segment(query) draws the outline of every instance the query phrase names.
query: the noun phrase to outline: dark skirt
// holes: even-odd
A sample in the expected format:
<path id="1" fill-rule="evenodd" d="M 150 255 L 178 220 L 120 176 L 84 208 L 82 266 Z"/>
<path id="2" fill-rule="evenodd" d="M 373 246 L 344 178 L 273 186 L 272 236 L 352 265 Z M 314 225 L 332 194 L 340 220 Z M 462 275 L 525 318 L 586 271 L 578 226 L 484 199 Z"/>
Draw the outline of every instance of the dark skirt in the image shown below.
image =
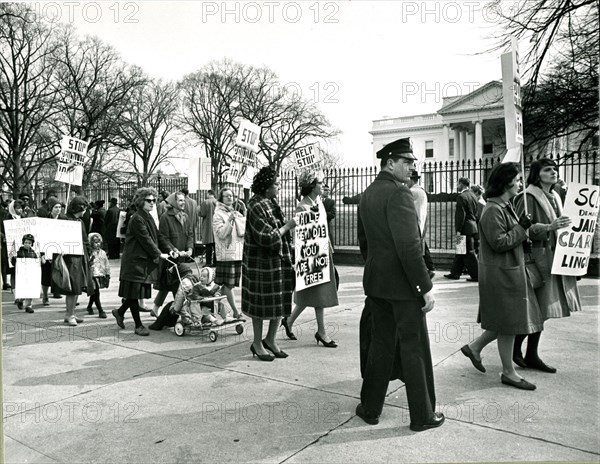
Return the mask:
<path id="1" fill-rule="evenodd" d="M 72 295 L 81 295 L 87 286 L 87 277 L 90 272 L 84 269 L 84 256 L 80 255 L 63 255 L 64 260 L 69 273 L 71 289 L 69 290 L 59 287 L 53 280 L 51 284 L 51 290 L 53 294 Z"/>
<path id="2" fill-rule="evenodd" d="M 119 285 L 118 296 L 122 298 L 129 299 L 150 299 L 152 290 L 151 284 L 147 283 L 131 282 L 132 281 L 121 280 Z"/>
<path id="3" fill-rule="evenodd" d="M 216 264 L 216 272 L 214 282 L 219 285 L 225 285 L 230 288 L 239 287 L 241 275 L 242 261 L 218 261 Z"/>

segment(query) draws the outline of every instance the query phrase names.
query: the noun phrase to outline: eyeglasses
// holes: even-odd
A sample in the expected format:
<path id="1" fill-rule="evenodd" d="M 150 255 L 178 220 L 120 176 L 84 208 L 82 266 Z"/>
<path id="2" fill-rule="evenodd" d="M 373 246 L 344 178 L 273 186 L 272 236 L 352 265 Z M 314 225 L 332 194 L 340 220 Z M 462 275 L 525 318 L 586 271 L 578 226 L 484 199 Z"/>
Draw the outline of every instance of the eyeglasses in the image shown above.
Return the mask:
<path id="1" fill-rule="evenodd" d="M 152 199 L 146 198 L 144 201 L 151 204 L 152 203 L 156 203 L 156 199 L 154 198 Z"/>

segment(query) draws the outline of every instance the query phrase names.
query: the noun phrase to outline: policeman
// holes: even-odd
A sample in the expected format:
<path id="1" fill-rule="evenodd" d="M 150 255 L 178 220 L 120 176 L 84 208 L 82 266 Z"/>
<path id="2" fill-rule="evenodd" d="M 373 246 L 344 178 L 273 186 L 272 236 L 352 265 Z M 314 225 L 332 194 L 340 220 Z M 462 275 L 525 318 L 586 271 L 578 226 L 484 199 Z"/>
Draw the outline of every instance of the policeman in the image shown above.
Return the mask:
<path id="1" fill-rule="evenodd" d="M 443 414 L 434 412 L 435 398 L 433 371 L 425 314 L 434 308 L 432 284 L 422 257 L 422 245 L 412 193 L 403 183 L 407 183 L 416 166 L 410 139 L 404 138 L 390 143 L 377 152 L 377 158 L 381 159 L 381 170 L 375 180 L 362 194 L 359 207 L 358 234 L 361 253 L 366 262 L 363 279 L 363 285 L 366 296 L 365 311 L 370 311 L 371 325 L 371 336 L 363 372 L 363 382 L 361 392 L 361 402 L 356 409 L 356 414 L 369 424 L 377 424 L 382 410 L 395 359 L 399 355 L 400 367 L 404 378 L 411 421 L 410 428 L 414 431 L 421 431 L 440 426 L 444 421 Z M 361 330 L 369 330 L 361 324 Z"/>

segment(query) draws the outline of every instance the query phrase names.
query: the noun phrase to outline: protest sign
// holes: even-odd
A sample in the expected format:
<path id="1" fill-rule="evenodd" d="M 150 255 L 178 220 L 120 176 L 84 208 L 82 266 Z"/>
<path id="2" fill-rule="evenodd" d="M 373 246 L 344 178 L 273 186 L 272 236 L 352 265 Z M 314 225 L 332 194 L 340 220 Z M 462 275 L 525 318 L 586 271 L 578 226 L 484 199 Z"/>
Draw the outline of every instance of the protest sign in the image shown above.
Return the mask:
<path id="1" fill-rule="evenodd" d="M 188 188 L 192 193 L 199 190 L 211 190 L 211 159 L 207 157 L 190 157 L 189 161 Z"/>
<path id="2" fill-rule="evenodd" d="M 571 226 L 556 230 L 557 241 L 551 273 L 558 275 L 583 276 L 587 273 L 592 244 L 597 221 L 599 208 L 599 187 L 594 185 L 571 183 L 568 188 L 562 216 L 568 216 L 571 220 Z"/>
<path id="3" fill-rule="evenodd" d="M 245 188 L 250 188 L 252 183 L 253 178 L 257 162 L 256 154 L 246 148 L 239 146 L 235 146 L 231 159 L 227 173 L 226 181 L 230 183 L 240 184 Z"/>
<path id="4" fill-rule="evenodd" d="M 22 238 L 24 234 L 32 234 L 35 239 L 34 248 L 38 253 L 42 252 L 49 257 L 54 253 L 83 255 L 82 229 L 79 221 L 69 221 L 35 217 L 3 221 L 6 233 L 7 247 L 9 255 L 15 255 L 22 243 Z"/>
<path id="5" fill-rule="evenodd" d="M 261 127 L 245 119 L 241 119 L 238 133 L 236 138 L 235 145 L 245 148 L 255 153 L 258 152 L 258 148 L 261 130 Z"/>
<path id="6" fill-rule="evenodd" d="M 88 142 L 68 136 L 63 136 L 61 143 L 61 152 L 59 157 L 57 171 L 55 179 L 57 181 L 74 185 L 81 186 L 82 184 L 84 170 L 83 166 L 85 162 L 87 154 Z"/>
<path id="7" fill-rule="evenodd" d="M 313 143 L 299 149 L 295 150 L 292 154 L 292 159 L 295 163 L 296 169 L 309 169 L 317 171 L 322 169 L 322 158 L 317 144 Z"/>
<path id="8" fill-rule="evenodd" d="M 16 282 L 16 287 L 14 291 L 15 299 L 30 299 L 39 298 L 41 289 L 41 260 L 33 258 L 17 258 L 16 263 L 16 272 L 15 276 Z"/>
<path id="9" fill-rule="evenodd" d="M 501 55 L 502 78 L 503 90 L 503 101 L 505 121 L 506 144 L 507 152 L 502 162 L 519 162 L 521 158 L 523 139 L 523 125 L 521 101 L 520 73 L 519 68 L 519 58 L 516 39 L 512 38 L 512 51 Z"/>
<path id="10" fill-rule="evenodd" d="M 294 231 L 296 263 L 295 261 L 296 289 L 298 291 L 330 281 L 329 240 L 329 236 L 325 209 L 320 199 L 317 200 L 318 212 L 312 211 L 305 211 L 298 213 L 295 218 L 297 225 Z"/>

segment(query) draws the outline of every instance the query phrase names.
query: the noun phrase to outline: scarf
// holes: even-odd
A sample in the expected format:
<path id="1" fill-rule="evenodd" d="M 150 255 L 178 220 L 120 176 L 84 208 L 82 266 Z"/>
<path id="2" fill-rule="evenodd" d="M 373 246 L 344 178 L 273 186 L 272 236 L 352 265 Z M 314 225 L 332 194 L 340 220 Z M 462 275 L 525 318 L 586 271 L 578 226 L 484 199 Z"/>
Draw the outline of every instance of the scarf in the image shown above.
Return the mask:
<path id="1" fill-rule="evenodd" d="M 21 219 L 21 216 L 18 215 L 15 210 L 14 207 L 15 200 L 12 200 L 8 208 L 9 213 L 12 217 L 14 219 Z"/>

